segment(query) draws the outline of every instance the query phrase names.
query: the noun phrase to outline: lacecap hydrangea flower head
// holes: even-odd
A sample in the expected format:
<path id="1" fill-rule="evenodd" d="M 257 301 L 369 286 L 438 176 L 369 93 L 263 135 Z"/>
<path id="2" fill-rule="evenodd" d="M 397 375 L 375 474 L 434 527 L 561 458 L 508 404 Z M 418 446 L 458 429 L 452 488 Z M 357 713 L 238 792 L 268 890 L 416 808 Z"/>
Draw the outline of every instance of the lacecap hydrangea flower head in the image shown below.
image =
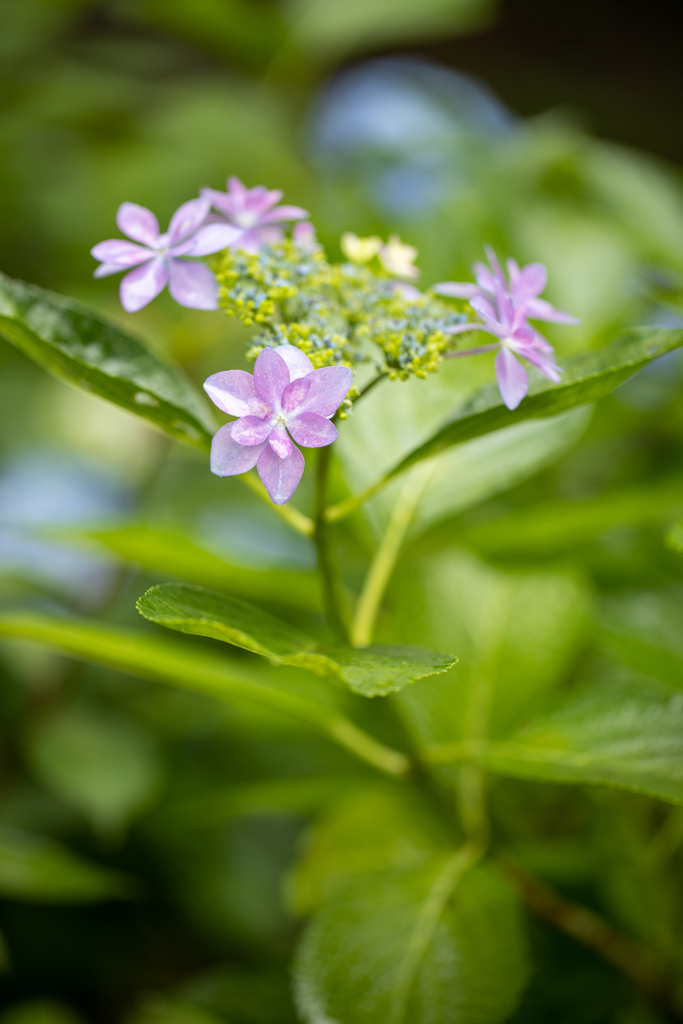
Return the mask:
<path id="1" fill-rule="evenodd" d="M 392 234 L 387 241 L 346 232 L 340 241 L 344 262 L 331 264 L 317 238 L 306 209 L 280 204 L 282 192 L 261 186 L 249 188 L 234 176 L 227 179 L 225 192 L 208 188 L 177 210 L 163 235 L 152 211 L 131 202 L 120 205 L 117 224 L 127 239 L 111 239 L 94 246 L 91 254 L 101 262 L 94 275 L 99 277 L 126 271 L 119 288 L 123 307 L 131 313 L 143 308 L 168 285 L 171 296 L 183 306 L 206 310 L 219 309 L 254 329 L 247 357 L 255 361 L 253 375 L 243 370 L 224 370 L 210 376 L 204 386 L 215 405 L 236 419 L 220 428 L 213 440 L 210 469 L 219 476 L 241 475 L 255 467 L 274 504 L 284 504 L 291 498 L 305 469 L 301 448 L 326 447 L 338 437 L 333 419 L 342 419 L 358 393 L 353 387 L 353 369 L 361 364 L 375 368 L 376 378 L 404 379 L 437 371 L 443 359 L 497 350 L 496 372 L 503 401 L 513 410 L 528 392 L 528 377 L 520 357 L 553 381 L 560 380 L 553 349 L 528 319 L 570 324 L 578 321 L 539 298 L 548 278 L 544 267 L 536 263 L 521 268 L 509 259 L 507 277 L 491 249 L 488 264 L 474 263 L 475 283 L 445 282 L 420 291 L 416 248 Z M 458 351 L 459 334 L 484 330 L 498 339 L 494 344 Z"/>

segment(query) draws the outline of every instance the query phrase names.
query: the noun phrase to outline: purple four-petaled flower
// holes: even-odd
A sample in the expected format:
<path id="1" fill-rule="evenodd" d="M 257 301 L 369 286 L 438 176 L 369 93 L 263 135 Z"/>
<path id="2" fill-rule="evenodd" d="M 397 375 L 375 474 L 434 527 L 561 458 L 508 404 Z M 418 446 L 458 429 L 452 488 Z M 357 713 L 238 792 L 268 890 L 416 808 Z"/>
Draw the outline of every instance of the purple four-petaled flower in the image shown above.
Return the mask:
<path id="1" fill-rule="evenodd" d="M 349 368 L 336 366 L 314 369 L 309 358 L 295 346 L 283 345 L 276 348 L 265 348 L 256 359 L 253 376 L 245 371 L 233 370 L 216 373 L 206 380 L 204 387 L 212 401 L 223 411 L 238 418 L 219 429 L 213 439 L 211 453 L 211 471 L 220 476 L 232 476 L 247 472 L 255 466 L 273 502 L 279 505 L 285 504 L 296 490 L 304 469 L 304 458 L 291 439 L 303 447 L 314 448 L 330 445 L 338 436 L 336 428 L 330 420 L 346 396 L 352 384 L 353 374 Z"/>
<path id="2" fill-rule="evenodd" d="M 522 268 L 512 259 L 507 261 L 509 284 L 493 250 L 487 247 L 490 268 L 481 262 L 473 264 L 477 284 L 446 282 L 433 286 L 436 293 L 452 297 L 467 298 L 482 322 L 459 325 L 448 329 L 451 334 L 480 330 L 492 334 L 500 340 L 501 346 L 496 359 L 496 373 L 502 398 L 508 409 L 516 409 L 529 390 L 527 371 L 515 356 L 521 356 L 554 382 L 559 382 L 561 370 L 554 364 L 554 351 L 545 338 L 527 323 L 527 318 L 566 324 L 577 324 L 578 320 L 538 297 L 548 282 L 546 268 L 540 263 L 530 264 Z M 453 356 L 474 354 L 496 346 L 485 346 L 478 349 L 452 353 Z"/>
<path id="3" fill-rule="evenodd" d="M 231 225 L 239 232 L 230 244 L 233 248 L 255 253 L 264 245 L 277 243 L 284 237 L 279 222 L 306 219 L 309 213 L 301 208 L 290 205 L 277 206 L 284 193 L 280 190 L 270 190 L 263 186 L 248 188 L 234 175 L 226 180 L 227 193 L 209 188 L 202 189 L 202 196 L 210 202 L 216 212 L 209 215 L 209 221 Z"/>
<path id="4" fill-rule="evenodd" d="M 93 274 L 99 278 L 130 269 L 119 285 L 122 307 L 128 312 L 135 312 L 143 308 L 168 285 L 171 295 L 178 303 L 187 307 L 208 310 L 217 309 L 217 282 L 205 263 L 191 261 L 184 257 L 201 257 L 227 248 L 239 233 L 227 224 L 204 224 L 211 205 L 206 197 L 185 202 L 173 215 L 166 233 L 160 234 L 157 218 L 150 210 L 130 202 L 123 202 L 117 211 L 117 226 L 132 242 L 121 239 L 106 240 L 94 246 L 90 253 L 102 263 Z"/>

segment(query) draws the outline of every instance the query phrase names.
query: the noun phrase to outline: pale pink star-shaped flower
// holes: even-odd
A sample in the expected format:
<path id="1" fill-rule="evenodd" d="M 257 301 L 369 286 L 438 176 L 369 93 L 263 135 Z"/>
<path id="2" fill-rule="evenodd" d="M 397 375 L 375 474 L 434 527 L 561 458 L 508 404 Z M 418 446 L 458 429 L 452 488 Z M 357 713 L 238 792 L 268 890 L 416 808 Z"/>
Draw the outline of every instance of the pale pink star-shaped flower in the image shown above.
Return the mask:
<path id="1" fill-rule="evenodd" d="M 124 202 L 117 211 L 117 226 L 131 240 L 109 239 L 94 246 L 90 253 L 102 263 L 93 274 L 98 278 L 129 270 L 119 286 L 122 307 L 128 312 L 135 312 L 143 308 L 168 285 L 172 297 L 182 306 L 207 310 L 217 309 L 217 283 L 209 268 L 203 262 L 195 262 L 185 258 L 205 256 L 227 248 L 236 235 L 235 229 L 226 224 L 203 225 L 211 205 L 208 199 L 200 198 L 186 202 L 174 213 L 166 233 L 160 234 L 158 220 L 151 211 L 134 203 Z"/>
<path id="2" fill-rule="evenodd" d="M 280 223 L 284 221 L 301 220 L 308 218 L 308 212 L 300 207 L 289 205 L 277 205 L 284 194 L 281 190 L 269 190 L 264 186 L 246 187 L 239 178 L 232 176 L 226 180 L 227 192 L 206 188 L 202 189 L 201 196 L 209 200 L 215 212 L 208 217 L 209 222 L 228 224 L 238 229 L 239 233 L 231 243 L 231 248 L 256 253 L 264 245 L 278 243 L 284 236 Z"/>
<path id="3" fill-rule="evenodd" d="M 494 335 L 500 342 L 500 349 L 496 358 L 496 374 L 502 398 L 508 408 L 516 409 L 528 391 L 528 378 L 526 370 L 516 357 L 524 358 L 552 381 L 559 382 L 561 370 L 554 362 L 554 350 L 541 334 L 527 323 L 528 318 L 567 324 L 578 324 L 578 320 L 539 298 L 547 283 L 547 269 L 540 263 L 530 264 L 522 268 L 513 259 L 507 260 L 509 283 L 492 249 L 487 247 L 490 267 L 480 262 L 473 265 L 477 283 L 443 282 L 432 287 L 435 293 L 451 297 L 467 298 L 482 322 L 462 324 L 446 330 L 452 334 L 481 330 Z M 451 358 L 496 349 L 496 344 L 448 354 Z"/>
<path id="4" fill-rule="evenodd" d="M 215 373 L 206 380 L 204 387 L 211 400 L 223 411 L 238 418 L 219 429 L 213 439 L 211 453 L 211 471 L 220 476 L 232 476 L 247 472 L 255 467 L 273 502 L 281 506 L 291 498 L 301 478 L 305 465 L 303 456 L 292 440 L 307 448 L 323 447 L 335 441 L 338 435 L 331 418 L 342 403 L 352 384 L 353 374 L 349 368 L 336 366 L 314 369 L 309 358 L 295 346 L 284 345 L 274 348 L 265 348 L 256 359 L 253 376 L 246 371 L 234 370 Z"/>

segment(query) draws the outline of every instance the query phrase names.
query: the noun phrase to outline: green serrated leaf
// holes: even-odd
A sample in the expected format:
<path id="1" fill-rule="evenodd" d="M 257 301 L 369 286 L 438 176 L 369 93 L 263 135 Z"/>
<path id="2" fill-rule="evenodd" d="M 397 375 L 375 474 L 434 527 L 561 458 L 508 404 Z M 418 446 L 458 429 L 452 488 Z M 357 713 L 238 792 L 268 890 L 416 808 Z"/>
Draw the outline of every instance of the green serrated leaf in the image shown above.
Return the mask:
<path id="1" fill-rule="evenodd" d="M 42 837 L 3 827 L 0 831 L 0 895 L 6 898 L 34 902 L 57 903 L 84 903 L 131 896 L 131 881 L 123 876 L 98 867 L 77 856 L 60 844 Z"/>
<path id="2" fill-rule="evenodd" d="M 295 988 L 299 1013 L 308 1024 L 432 1024 L 437 1021 L 458 1024 L 498 1024 L 511 1014 L 527 981 L 527 957 L 521 911 L 515 893 L 491 868 L 472 866 L 476 857 L 467 847 L 454 856 L 417 869 L 357 876 L 340 883 L 304 936 L 295 965 Z"/>
<path id="3" fill-rule="evenodd" d="M 160 430 L 176 439 L 208 451 L 215 425 L 202 395 L 178 367 L 162 361 L 135 339 L 80 303 L 0 274 L 0 334 L 54 376 L 90 393 L 107 400 L 146 420 Z"/>
<path id="4" fill-rule="evenodd" d="M 647 681 L 638 679 L 593 685 L 552 713 L 537 719 L 503 742 L 476 747 L 465 744 L 433 748 L 428 757 L 440 763 L 450 760 L 472 760 L 497 773 L 519 778 L 617 788 L 641 793 L 674 803 L 683 803 L 683 697 Z"/>
<path id="5" fill-rule="evenodd" d="M 267 658 L 273 663 L 305 668 L 321 676 L 333 676 L 344 682 L 355 692 L 367 697 L 383 695 L 400 690 L 409 683 L 448 670 L 457 662 L 457 657 L 425 650 L 418 647 L 396 645 L 376 646 L 359 649 L 335 647 L 321 644 L 273 616 L 239 599 L 189 585 L 163 584 L 152 588 L 137 601 L 137 608 L 143 616 L 161 625 L 183 632 L 212 637 L 244 648 Z"/>
<path id="6" fill-rule="evenodd" d="M 143 566 L 153 571 L 177 577 L 192 583 L 227 591 L 249 599 L 260 599 L 308 610 L 319 610 L 321 605 L 317 577 L 312 573 L 277 570 L 249 569 L 231 564 L 201 546 L 179 531 L 139 524 L 106 529 L 68 529 L 50 532 L 64 539 L 96 544 L 126 560 Z"/>
<path id="7" fill-rule="evenodd" d="M 162 584 L 149 589 L 137 602 L 137 609 L 146 618 L 163 626 L 187 633 L 212 637 L 264 656 L 276 663 L 286 663 L 315 647 L 315 640 L 274 616 L 238 598 L 221 594 L 202 587 L 180 584 Z"/>

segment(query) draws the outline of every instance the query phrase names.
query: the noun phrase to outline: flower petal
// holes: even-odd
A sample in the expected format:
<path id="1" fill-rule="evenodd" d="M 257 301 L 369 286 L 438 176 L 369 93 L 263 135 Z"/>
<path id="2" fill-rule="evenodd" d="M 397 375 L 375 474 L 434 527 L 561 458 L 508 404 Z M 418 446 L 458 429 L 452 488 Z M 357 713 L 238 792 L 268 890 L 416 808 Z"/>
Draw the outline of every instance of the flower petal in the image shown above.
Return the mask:
<path id="1" fill-rule="evenodd" d="M 513 296 L 516 301 L 523 301 L 527 299 L 536 297 L 545 289 L 547 282 L 547 271 L 545 266 L 540 263 L 531 263 L 522 268 L 517 275 L 513 288 Z"/>
<path id="2" fill-rule="evenodd" d="M 211 270 L 203 263 L 171 258 L 169 262 L 170 278 L 169 291 L 174 300 L 185 307 L 206 310 L 214 310 L 218 308 L 217 295 L 217 282 Z"/>
<path id="3" fill-rule="evenodd" d="M 257 253 L 263 246 L 268 245 L 275 244 L 282 240 L 284 236 L 282 230 L 275 225 L 264 225 L 264 226 L 247 229 L 243 231 L 240 236 L 232 245 L 232 249 L 239 249 L 251 253 Z"/>
<path id="4" fill-rule="evenodd" d="M 563 311 L 556 309 L 547 301 L 539 298 L 534 298 L 526 301 L 526 315 L 532 319 L 536 319 L 563 324 L 579 324 L 580 320 Z"/>
<path id="5" fill-rule="evenodd" d="M 168 271 L 165 258 L 158 257 L 130 271 L 122 280 L 120 284 L 120 298 L 123 308 L 128 312 L 137 312 L 145 306 L 161 292 L 168 282 Z"/>
<path id="6" fill-rule="evenodd" d="M 443 282 L 433 285 L 431 290 L 436 294 L 449 297 L 462 298 L 471 298 L 479 295 L 481 288 L 476 284 L 470 283 Z"/>
<path id="7" fill-rule="evenodd" d="M 305 464 L 304 459 L 300 451 L 295 446 L 289 458 L 280 459 L 273 450 L 270 444 L 266 444 L 258 459 L 257 466 L 258 473 L 274 504 L 279 505 L 285 504 L 292 496 L 301 479 Z M 253 447 L 250 451 L 257 450 Z"/>
<path id="8" fill-rule="evenodd" d="M 191 240 L 191 246 L 185 254 L 196 257 L 209 255 L 230 247 L 243 233 L 241 229 L 223 222 L 208 224 L 198 229 Z"/>
<path id="9" fill-rule="evenodd" d="M 279 221 L 294 220 L 306 220 L 309 216 L 309 212 L 297 206 L 289 205 L 281 205 L 265 213 L 259 218 L 261 223 L 265 224 Z"/>
<path id="10" fill-rule="evenodd" d="M 117 264 L 113 263 L 102 263 L 97 267 L 93 273 L 93 278 L 101 278 L 122 272 L 123 268 Z"/>
<path id="11" fill-rule="evenodd" d="M 269 442 L 273 450 L 280 459 L 286 459 L 291 455 L 294 448 L 291 440 L 288 435 L 284 424 L 279 420 L 270 432 Z"/>
<path id="12" fill-rule="evenodd" d="M 252 415 L 248 415 L 240 418 L 232 424 L 231 436 L 234 441 L 242 445 L 250 446 L 263 444 L 267 439 L 273 428 L 273 422 L 271 418 L 263 419 Z"/>
<path id="13" fill-rule="evenodd" d="M 303 447 L 312 448 L 322 447 L 333 443 L 338 437 L 337 429 L 331 421 L 318 413 L 307 412 L 286 421 L 289 431 L 296 442 Z"/>
<path id="14" fill-rule="evenodd" d="M 263 451 L 267 446 L 267 441 L 261 445 L 247 446 L 239 444 L 231 438 L 231 433 L 234 423 L 229 423 L 219 429 L 212 439 L 210 467 L 214 474 L 220 476 L 231 476 L 245 473 L 254 467 Z"/>
<path id="15" fill-rule="evenodd" d="M 275 414 L 279 414 L 281 407 L 281 397 L 290 380 L 289 370 L 283 358 L 272 348 L 265 348 L 259 355 L 256 361 L 254 369 L 254 384 L 256 392 L 259 398 L 268 404 Z"/>
<path id="16" fill-rule="evenodd" d="M 493 334 L 500 337 L 504 336 L 507 332 L 506 327 L 497 318 L 496 312 L 491 304 L 484 297 L 478 296 L 470 300 L 470 305 L 481 318 Z"/>
<path id="17" fill-rule="evenodd" d="M 299 377 L 291 382 L 285 389 L 283 393 L 281 402 L 283 414 L 296 414 L 298 408 L 307 396 L 310 389 L 310 381 L 305 377 Z"/>
<path id="18" fill-rule="evenodd" d="M 306 379 L 310 381 L 310 387 L 308 393 L 297 409 L 299 415 L 305 412 L 313 412 L 325 417 L 332 416 L 342 403 L 353 383 L 353 373 L 348 367 L 324 367 L 311 372 Z"/>
<path id="19" fill-rule="evenodd" d="M 490 268 L 486 266 L 483 262 L 477 261 L 472 266 L 476 278 L 478 289 L 486 292 L 490 294 L 494 294 L 496 289 L 496 285 L 492 274 Z"/>
<path id="20" fill-rule="evenodd" d="M 501 396 L 508 409 L 515 410 L 528 392 L 528 379 L 526 371 L 522 365 L 508 349 L 503 346 L 496 357 L 495 365 L 497 378 Z"/>
<path id="21" fill-rule="evenodd" d="M 172 216 L 168 231 L 168 245 L 172 246 L 188 236 L 202 225 L 210 209 L 211 204 L 210 197 L 200 196 L 181 205 Z"/>
<path id="22" fill-rule="evenodd" d="M 91 250 L 91 255 L 106 264 L 117 265 L 119 270 L 132 267 L 152 258 L 157 254 L 148 248 L 120 239 L 110 239 L 97 244 Z"/>
<path id="23" fill-rule="evenodd" d="M 228 414 L 239 417 L 254 415 L 264 418 L 270 414 L 270 408 L 259 400 L 254 387 L 254 380 L 252 375 L 245 371 L 240 370 L 220 371 L 210 376 L 204 383 L 204 389 L 216 406 Z"/>
<path id="24" fill-rule="evenodd" d="M 295 346 L 286 344 L 278 346 L 274 349 L 286 363 L 290 374 L 290 382 L 305 376 L 313 371 L 313 364 L 307 355 Z"/>
<path id="25" fill-rule="evenodd" d="M 135 203 L 125 202 L 118 208 L 116 219 L 117 225 L 123 234 L 136 241 L 147 245 L 154 246 L 159 238 L 159 226 L 156 216 L 149 210 Z"/>

